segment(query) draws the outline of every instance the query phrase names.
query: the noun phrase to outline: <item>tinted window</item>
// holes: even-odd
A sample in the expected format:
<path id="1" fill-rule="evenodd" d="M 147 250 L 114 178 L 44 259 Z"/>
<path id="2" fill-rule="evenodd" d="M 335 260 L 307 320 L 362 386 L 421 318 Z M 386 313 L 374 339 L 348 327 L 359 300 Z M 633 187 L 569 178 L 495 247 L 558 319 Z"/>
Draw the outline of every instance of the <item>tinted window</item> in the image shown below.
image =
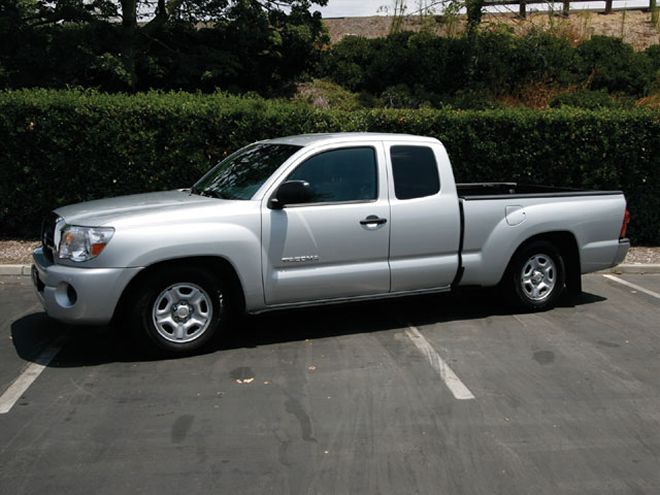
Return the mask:
<path id="1" fill-rule="evenodd" d="M 263 183 L 290 157 L 302 147 L 282 144 L 258 143 L 242 149 L 226 158 L 197 182 L 191 192 L 218 198 L 244 200 L 250 199 Z"/>
<path id="2" fill-rule="evenodd" d="M 314 203 L 323 202 L 333 202 L 371 200 L 377 199 L 377 164 L 374 149 L 369 147 L 360 147 L 334 150 L 321 153 L 312 157 L 299 166 L 288 178 L 288 180 L 304 180 L 310 183 Z"/>
<path id="3" fill-rule="evenodd" d="M 395 194 L 398 199 L 412 199 L 436 194 L 440 189 L 440 184 L 437 166 L 432 148 L 417 146 L 393 146 L 390 151 L 393 171 Z"/>

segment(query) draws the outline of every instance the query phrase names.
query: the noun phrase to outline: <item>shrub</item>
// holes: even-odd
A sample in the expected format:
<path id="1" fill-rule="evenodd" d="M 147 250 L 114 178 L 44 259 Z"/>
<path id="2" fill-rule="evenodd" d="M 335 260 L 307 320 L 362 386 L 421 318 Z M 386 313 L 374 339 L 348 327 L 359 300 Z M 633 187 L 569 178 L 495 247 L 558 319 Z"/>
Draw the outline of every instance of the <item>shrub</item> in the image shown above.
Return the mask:
<path id="1" fill-rule="evenodd" d="M 331 108 L 350 111 L 359 109 L 363 106 L 360 101 L 359 95 L 351 92 L 338 84 L 325 80 L 316 79 L 309 82 L 298 84 L 293 100 L 299 102 L 303 102 L 321 108 Z"/>
<path id="2" fill-rule="evenodd" d="M 595 91 L 591 90 L 579 90 L 581 91 L 563 93 L 555 97 L 550 103 L 550 107 L 555 108 L 565 106 L 587 109 L 620 108 L 629 108 L 634 105 L 634 101 L 630 98 L 616 98 L 611 96 L 604 90 Z"/>
<path id="3" fill-rule="evenodd" d="M 656 44 L 648 47 L 644 52 L 650 61 L 652 68 L 656 71 L 660 71 L 660 44 Z"/>
<path id="4" fill-rule="evenodd" d="M 335 82 L 352 91 L 364 89 L 365 83 L 365 67 L 368 66 L 374 55 L 374 45 L 373 41 L 362 37 L 354 36 L 347 36 L 331 48 L 322 59 L 320 73 L 330 78 Z"/>
<path id="5" fill-rule="evenodd" d="M 382 94 L 386 89 L 401 85 L 405 85 L 412 89 L 416 86 L 423 87 L 426 92 L 448 94 L 462 87 L 465 83 L 464 40 L 444 38 L 426 33 L 416 33 L 404 32 L 391 35 L 384 38 L 368 39 L 354 36 L 345 38 L 330 49 L 323 57 L 320 70 L 322 75 L 351 90 L 358 91 L 367 91 L 376 95 Z"/>
<path id="6" fill-rule="evenodd" d="M 495 109 L 501 106 L 487 91 L 459 90 L 451 97 L 445 99 L 446 106 L 450 108 L 466 110 L 482 110 Z"/>
<path id="7" fill-rule="evenodd" d="M 474 59 L 473 68 L 465 68 L 466 72 L 472 70 L 473 74 L 466 78 L 470 84 L 470 88 L 460 88 L 475 90 L 482 93 L 487 92 L 500 95 L 508 92 L 515 83 L 512 73 L 512 69 L 515 50 L 515 40 L 513 35 L 507 32 L 486 32 L 480 34 L 475 40 L 474 48 L 467 43 L 465 49 L 467 64 L 469 59 Z"/>
<path id="8" fill-rule="evenodd" d="M 405 84 L 400 84 L 395 86 L 391 86 L 385 89 L 381 95 L 382 105 L 386 108 L 400 109 L 403 108 L 416 108 L 418 105 L 409 87 Z"/>
<path id="9" fill-rule="evenodd" d="M 428 33 L 415 33 L 406 39 L 407 56 L 410 60 L 409 66 L 406 72 L 398 75 L 405 78 L 405 83 L 412 87 L 424 88 L 427 92 L 437 94 L 447 94 L 460 87 L 461 83 L 465 81 L 465 63 L 456 59 L 461 52 L 462 41 L 449 38 L 444 38 Z M 396 84 L 396 72 L 390 80 L 392 84 Z"/>
<path id="10" fill-rule="evenodd" d="M 616 38 L 601 36 L 595 36 L 588 40 L 583 42 L 578 46 L 577 50 L 582 62 L 582 68 L 585 78 L 590 81 L 590 89 L 604 89 L 610 92 L 618 92 L 640 97 L 648 90 L 654 79 L 654 73 L 649 57 L 642 53 L 636 53 L 631 46 Z"/>
<path id="11" fill-rule="evenodd" d="M 620 39 L 597 36 L 584 42 L 576 49 L 566 39 L 543 32 L 533 31 L 519 37 L 504 31 L 488 31 L 461 38 L 444 38 L 425 32 L 416 33 L 404 32 L 377 39 L 349 37 L 335 45 L 323 55 L 320 74 L 353 91 L 366 91 L 378 96 L 397 87 L 400 94 L 404 85 L 414 94 L 426 93 L 425 100 L 435 105 L 455 96 L 457 92 L 477 93 L 491 98 L 505 96 L 518 97 L 521 89 L 540 84 L 552 89 L 575 86 L 635 96 L 645 95 L 655 80 L 660 57 L 660 49 L 651 47 L 642 53 L 637 53 Z"/>
<path id="12" fill-rule="evenodd" d="M 655 73 L 654 79 L 651 86 L 651 92 L 656 94 L 660 94 L 660 44 L 656 44 L 651 46 L 646 49 L 645 54 L 648 58 L 652 67 L 652 69 Z"/>
<path id="13" fill-rule="evenodd" d="M 511 82 L 516 85 L 523 85 L 527 83 L 541 81 L 547 84 L 567 85 L 576 82 L 579 77 L 574 68 L 579 66 L 578 54 L 566 38 L 558 37 L 546 32 L 537 32 L 533 31 L 522 36 L 515 38 L 515 52 L 513 56 L 511 71 Z"/>
<path id="14" fill-rule="evenodd" d="M 49 210 L 65 204 L 108 196 L 189 186 L 209 167 L 230 152 L 250 142 L 271 137 L 311 132 L 354 131 L 400 132 L 438 137 L 446 144 L 458 181 L 508 180 L 565 186 L 624 190 L 633 216 L 629 232 L 636 243 L 660 243 L 660 139 L 660 112 L 646 109 L 611 109 L 589 111 L 565 107 L 553 110 L 501 109 L 481 111 L 429 110 L 363 110 L 359 111 L 319 110 L 308 105 L 222 95 L 194 95 L 186 93 L 151 93 L 132 96 L 66 91 L 25 90 L 0 94 L 0 233 L 36 237 L 41 219 Z"/>

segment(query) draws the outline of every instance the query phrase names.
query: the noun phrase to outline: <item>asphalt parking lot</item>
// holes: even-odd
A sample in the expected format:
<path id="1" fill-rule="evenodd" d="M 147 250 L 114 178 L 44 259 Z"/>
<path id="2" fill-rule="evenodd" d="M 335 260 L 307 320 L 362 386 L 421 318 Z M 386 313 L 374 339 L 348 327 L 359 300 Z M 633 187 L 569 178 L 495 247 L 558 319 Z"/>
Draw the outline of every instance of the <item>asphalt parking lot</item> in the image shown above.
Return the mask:
<path id="1" fill-rule="evenodd" d="M 243 319 L 223 341 L 203 355 L 173 360 L 160 360 L 127 344 L 129 340 L 115 328 L 68 328 L 52 322 L 41 311 L 27 277 L 0 277 L 0 395 L 24 377 L 30 384 L 6 413 L 0 415 L 0 493 L 99 494 L 136 493 L 485 494 L 660 494 L 660 275 L 620 275 L 634 288 L 598 274 L 584 277 L 584 292 L 576 305 L 537 314 L 511 314 L 490 291 L 397 300 L 264 315 Z"/>

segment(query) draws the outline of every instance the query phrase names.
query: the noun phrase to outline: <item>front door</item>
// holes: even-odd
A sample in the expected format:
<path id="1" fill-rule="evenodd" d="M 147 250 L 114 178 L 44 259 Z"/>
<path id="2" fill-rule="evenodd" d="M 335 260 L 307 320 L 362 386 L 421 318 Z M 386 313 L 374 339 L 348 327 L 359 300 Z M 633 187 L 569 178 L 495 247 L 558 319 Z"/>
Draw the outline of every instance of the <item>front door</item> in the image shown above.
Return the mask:
<path id="1" fill-rule="evenodd" d="M 388 192 L 382 147 L 369 144 L 352 143 L 341 147 L 336 146 L 320 150 L 305 158 L 289 173 L 285 180 L 305 180 L 311 185 L 312 197 L 306 204 L 289 205 L 280 210 L 263 207 L 262 236 L 264 244 L 263 272 L 266 304 L 273 305 L 387 293 L 390 289 L 389 254 L 389 234 L 390 230 Z"/>

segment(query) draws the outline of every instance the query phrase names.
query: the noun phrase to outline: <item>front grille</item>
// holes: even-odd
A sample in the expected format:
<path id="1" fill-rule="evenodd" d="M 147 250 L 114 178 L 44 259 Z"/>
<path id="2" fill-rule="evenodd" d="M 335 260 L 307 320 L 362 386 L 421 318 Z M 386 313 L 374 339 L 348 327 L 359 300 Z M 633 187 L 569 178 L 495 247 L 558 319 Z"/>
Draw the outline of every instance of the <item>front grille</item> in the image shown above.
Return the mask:
<path id="1" fill-rule="evenodd" d="M 47 215 L 42 224 L 41 238 L 43 251 L 44 255 L 49 261 L 53 262 L 54 252 L 56 248 L 54 239 L 56 224 L 59 217 L 53 211 Z"/>

